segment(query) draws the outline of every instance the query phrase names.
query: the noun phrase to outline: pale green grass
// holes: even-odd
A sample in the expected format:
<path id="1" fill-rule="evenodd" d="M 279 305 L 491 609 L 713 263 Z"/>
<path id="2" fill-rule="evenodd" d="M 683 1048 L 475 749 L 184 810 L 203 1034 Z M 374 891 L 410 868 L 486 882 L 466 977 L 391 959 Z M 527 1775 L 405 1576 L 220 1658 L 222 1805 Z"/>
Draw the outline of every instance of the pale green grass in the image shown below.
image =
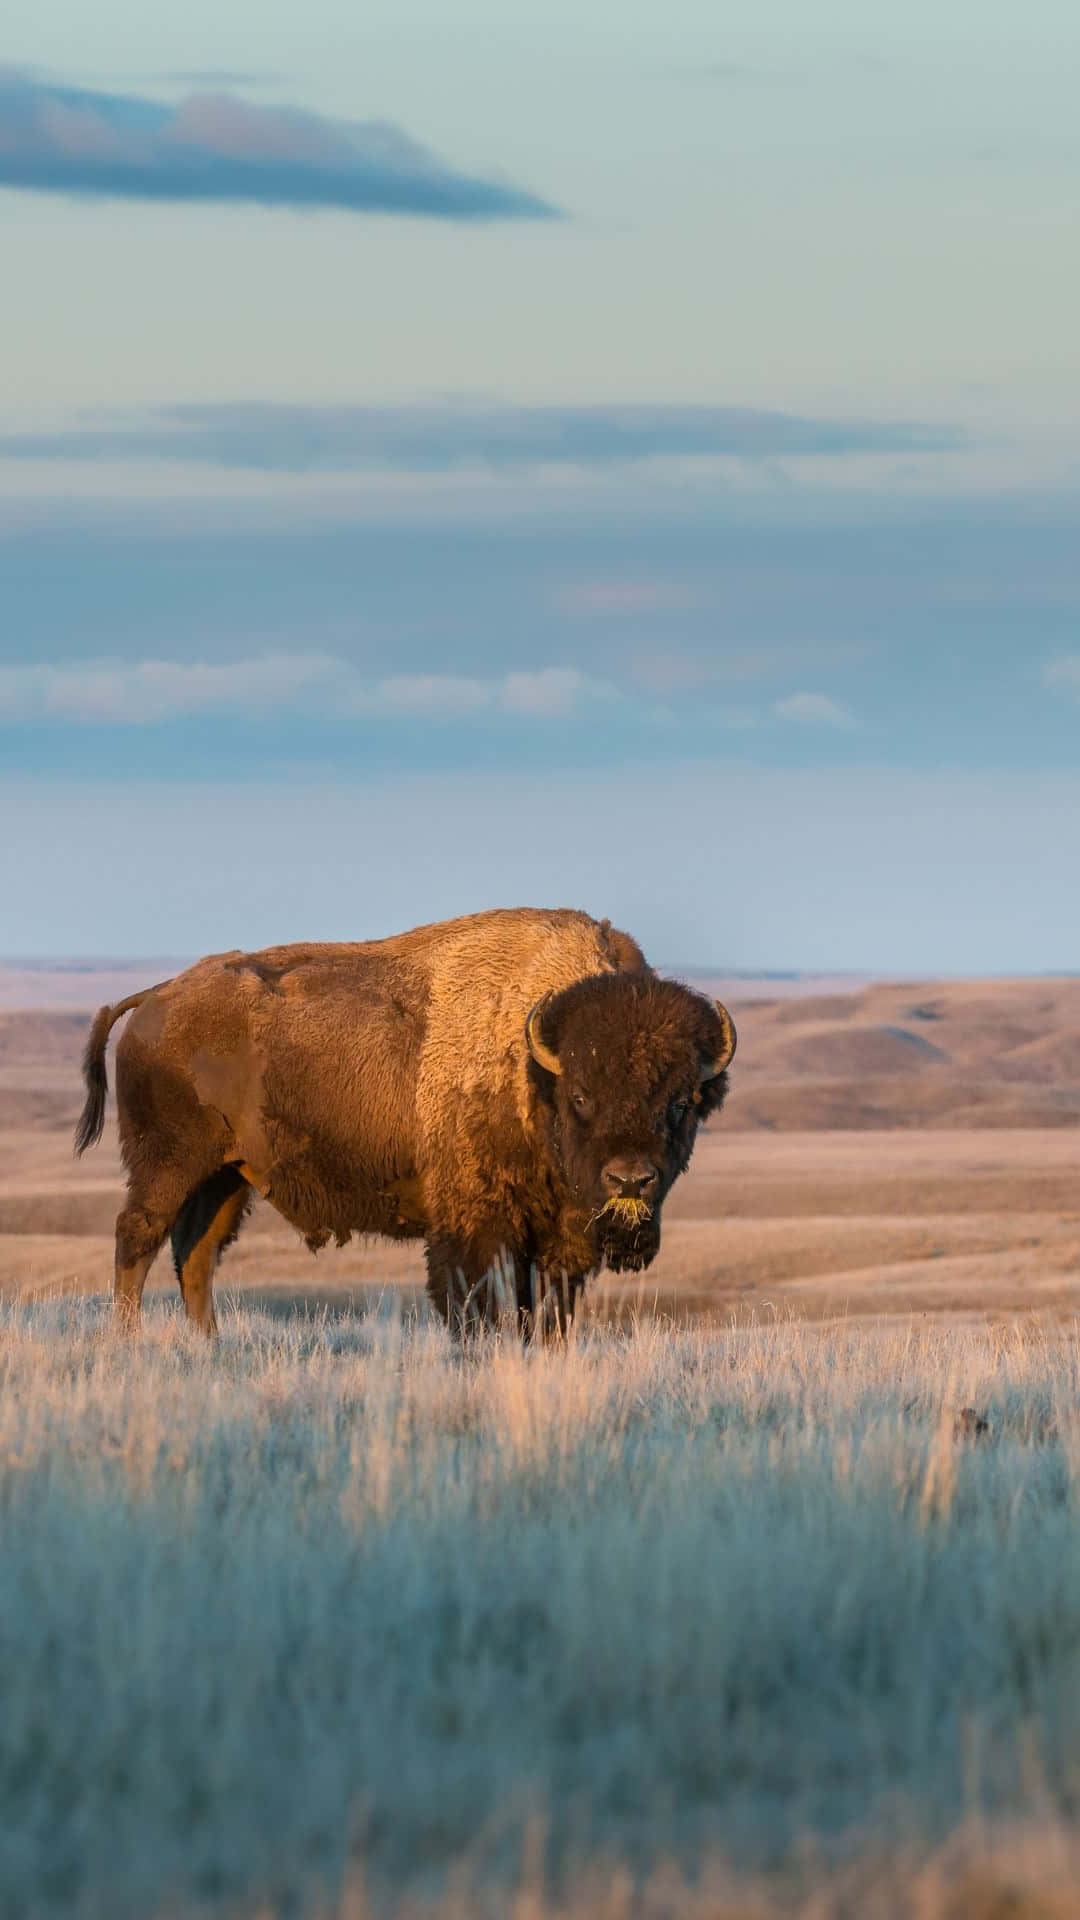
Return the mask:
<path id="1" fill-rule="evenodd" d="M 515 1912 L 623 1913 L 661 1868 L 714 1892 L 673 1896 L 670 1911 L 730 1912 L 716 1888 L 719 1871 L 795 1904 L 812 1881 L 842 1887 L 854 1861 L 922 1863 L 961 1831 L 965 1859 L 987 1851 L 981 1820 L 1018 1819 L 1060 1847 L 1080 1795 L 1080 1345 L 1074 1335 L 765 1328 L 584 1333 L 567 1351 L 527 1352 L 493 1339 L 462 1355 L 436 1330 L 385 1316 L 289 1322 L 229 1311 L 212 1347 L 156 1307 L 137 1343 L 113 1338 L 101 1305 L 74 1302 L 6 1313 L 0 1325 L 0 1904 L 4 1916 L 307 1913 L 416 1910 L 510 1912 L 513 1889 L 533 1889 Z M 978 1441 L 954 1437 L 955 1413 L 971 1404 L 990 1422 Z"/>

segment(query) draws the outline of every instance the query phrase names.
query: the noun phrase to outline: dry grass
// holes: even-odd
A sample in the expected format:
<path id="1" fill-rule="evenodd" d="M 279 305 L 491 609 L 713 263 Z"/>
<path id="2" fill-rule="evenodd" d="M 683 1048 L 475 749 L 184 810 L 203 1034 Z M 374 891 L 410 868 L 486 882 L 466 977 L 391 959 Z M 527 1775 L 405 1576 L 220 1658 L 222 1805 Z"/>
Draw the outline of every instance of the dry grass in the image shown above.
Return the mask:
<path id="1" fill-rule="evenodd" d="M 0 1727 L 0 1912 L 99 1919 L 183 1913 L 589 1915 L 1053 1915 L 1077 1863 L 1066 1834 L 1080 1788 L 1080 1344 L 1074 1334 L 802 1327 L 592 1330 L 560 1354 L 489 1341 L 462 1355 L 429 1327 L 386 1314 L 278 1322 L 234 1309 L 215 1348 L 157 1309 L 139 1343 L 112 1338 L 98 1301 L 7 1308 L 0 1332 L 0 1650 L 5 1689 Z"/>

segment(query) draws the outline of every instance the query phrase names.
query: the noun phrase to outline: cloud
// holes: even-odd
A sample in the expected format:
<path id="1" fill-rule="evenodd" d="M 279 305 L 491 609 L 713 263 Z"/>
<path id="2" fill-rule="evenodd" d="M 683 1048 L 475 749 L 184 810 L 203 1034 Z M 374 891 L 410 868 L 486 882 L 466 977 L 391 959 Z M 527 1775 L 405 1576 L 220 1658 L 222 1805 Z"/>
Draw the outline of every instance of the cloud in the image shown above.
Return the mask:
<path id="1" fill-rule="evenodd" d="M 854 717 L 842 704 L 824 694 L 812 692 L 797 692 L 777 702 L 774 709 L 778 718 L 802 725 L 843 729 L 851 729 L 855 724 Z"/>
<path id="2" fill-rule="evenodd" d="M 669 645 L 656 653 L 639 653 L 627 662 L 627 673 L 633 684 L 649 693 L 667 696 L 697 693 L 710 686 L 725 673 L 726 661 L 718 661 L 713 653 L 689 655 Z"/>
<path id="3" fill-rule="evenodd" d="M 478 677 L 414 674 L 392 676 L 376 682 L 368 689 L 357 689 L 352 696 L 353 711 L 432 717 L 457 718 L 489 710 L 495 701 L 495 682 Z"/>
<path id="4" fill-rule="evenodd" d="M 170 105 L 138 95 L 108 93 L 61 86 L 24 72 L 0 67 L 0 186 L 65 194 L 111 196 L 153 201 L 244 202 L 298 209 L 326 208 L 467 220 L 551 216 L 555 211 L 540 199 L 509 184 L 456 172 L 392 124 L 383 122 L 336 122 L 294 107 L 258 105 L 217 88 L 193 93 Z"/>
<path id="5" fill-rule="evenodd" d="M 181 404 L 115 417 L 92 416 L 64 430 L 0 435 L 0 458 L 48 460 L 157 460 L 207 463 L 221 468 L 289 472 L 391 468 L 415 472 L 445 472 L 463 468 L 601 467 L 661 458 L 737 458 L 757 463 L 781 456 L 827 456 L 962 451 L 968 437 L 956 427 L 914 422 L 823 418 L 719 405 L 560 405 L 520 406 L 462 399 L 427 404 L 318 406 L 271 403 Z M 567 590 L 580 595 L 578 611 L 620 610 L 619 594 L 662 595 L 677 591 L 657 582 L 600 583 Z"/>
<path id="6" fill-rule="evenodd" d="M 231 663 L 194 663 L 148 660 L 126 663 L 52 664 L 0 667 L 0 722 L 39 718 L 85 723 L 152 724 L 218 710 L 267 710 L 284 704 L 333 677 L 338 664 L 327 656 L 270 654 L 256 660 Z"/>
<path id="7" fill-rule="evenodd" d="M 534 671 L 518 671 L 495 677 L 418 674 L 392 676 L 354 686 L 350 697 L 353 712 L 407 715 L 449 720 L 481 714 L 502 713 L 544 718 L 569 714 L 591 684 L 577 669 L 555 667 Z"/>
<path id="8" fill-rule="evenodd" d="M 1051 688 L 1062 687 L 1075 694 L 1080 695 L 1080 653 L 1060 657 L 1046 665 L 1043 676 L 1045 684 Z"/>
<path id="9" fill-rule="evenodd" d="M 394 720 L 453 725 L 476 720 L 549 721 L 577 716 L 588 702 L 620 703 L 628 716 L 645 711 L 653 722 L 678 725 L 680 713 L 673 705 L 640 707 L 631 691 L 567 665 L 470 675 L 421 672 L 371 676 L 333 654 L 272 652 L 231 662 L 160 660 L 68 662 L 0 666 L 0 727 L 36 722 L 64 725 L 140 727 L 159 726 L 200 717 L 262 717 L 273 715 Z M 808 726 L 848 729 L 856 723 L 846 709 L 828 696 L 804 691 L 778 701 L 773 708 L 774 717 Z M 759 712 L 727 704 L 710 710 L 713 725 L 727 731 L 748 731 L 762 724 Z M 693 684 L 668 688 L 677 695 L 697 692 Z"/>
<path id="10" fill-rule="evenodd" d="M 698 602 L 693 589 L 678 583 L 655 580 L 601 580 L 572 584 L 560 589 L 556 596 L 556 605 L 567 614 L 604 618 L 680 612 L 693 608 Z"/>
<path id="11" fill-rule="evenodd" d="M 858 640 L 815 640 L 810 648 L 803 634 L 771 644 L 748 643 L 736 636 L 733 641 L 715 628 L 695 651 L 670 643 L 655 651 L 640 650 L 628 662 L 627 671 L 634 684 L 650 692 L 664 694 L 689 694 L 729 683 L 781 678 L 787 680 L 795 670 L 803 671 L 809 661 L 817 667 L 847 666 L 865 657 L 866 646 Z M 795 696 L 799 702 L 817 696 Z M 798 712 L 782 717 L 799 718 Z"/>
<path id="12" fill-rule="evenodd" d="M 412 674 L 367 678 L 333 655 L 272 653 L 244 661 L 223 663 L 142 660 L 129 663 L 41 664 L 0 667 L 0 725 L 28 721 L 134 726 L 155 725 L 200 715 L 259 714 L 293 708 L 303 700 L 355 717 L 378 716 L 452 722 L 484 715 L 546 719 L 569 715 L 588 690 L 610 692 L 572 668 L 553 668 L 488 677 Z"/>
<path id="13" fill-rule="evenodd" d="M 534 672 L 516 672 L 508 674 L 503 684 L 502 701 L 507 711 L 519 714 L 553 718 L 569 714 L 587 690 L 586 678 L 574 668 L 550 668 Z M 594 684 L 592 691 L 608 694 L 613 690 Z"/>

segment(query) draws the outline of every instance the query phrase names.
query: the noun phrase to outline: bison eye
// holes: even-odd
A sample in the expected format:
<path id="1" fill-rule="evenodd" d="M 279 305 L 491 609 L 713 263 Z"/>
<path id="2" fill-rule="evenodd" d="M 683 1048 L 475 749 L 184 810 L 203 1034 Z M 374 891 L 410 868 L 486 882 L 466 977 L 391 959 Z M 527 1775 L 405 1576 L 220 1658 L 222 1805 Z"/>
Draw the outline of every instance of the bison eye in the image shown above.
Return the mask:
<path id="1" fill-rule="evenodd" d="M 686 1100 L 678 1100 L 671 1103 L 669 1110 L 669 1120 L 673 1126 L 681 1125 L 690 1109 L 690 1102 Z"/>
<path id="2" fill-rule="evenodd" d="M 581 1117 L 587 1116 L 590 1110 L 590 1102 L 587 1094 L 580 1090 L 573 1093 L 571 1097 L 571 1104 L 576 1114 Z"/>

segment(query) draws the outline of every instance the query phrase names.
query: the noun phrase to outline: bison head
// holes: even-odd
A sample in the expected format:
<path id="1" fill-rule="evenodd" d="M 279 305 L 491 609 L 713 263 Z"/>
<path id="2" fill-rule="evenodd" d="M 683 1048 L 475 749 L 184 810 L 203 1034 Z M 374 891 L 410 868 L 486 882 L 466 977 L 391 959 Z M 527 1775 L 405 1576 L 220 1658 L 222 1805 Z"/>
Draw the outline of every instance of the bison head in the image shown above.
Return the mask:
<path id="1" fill-rule="evenodd" d="M 638 1270 L 650 1264 L 659 1248 L 661 1207 L 670 1187 L 689 1162 L 699 1123 L 722 1105 L 736 1042 L 734 1025 L 726 1009 L 685 987 L 646 973 L 587 977 L 560 993 L 547 995 L 530 1013 L 525 1029 L 533 1081 L 546 1105 L 554 1154 L 573 1203 L 587 1214 L 589 1239 L 597 1257 L 614 1270 Z"/>

